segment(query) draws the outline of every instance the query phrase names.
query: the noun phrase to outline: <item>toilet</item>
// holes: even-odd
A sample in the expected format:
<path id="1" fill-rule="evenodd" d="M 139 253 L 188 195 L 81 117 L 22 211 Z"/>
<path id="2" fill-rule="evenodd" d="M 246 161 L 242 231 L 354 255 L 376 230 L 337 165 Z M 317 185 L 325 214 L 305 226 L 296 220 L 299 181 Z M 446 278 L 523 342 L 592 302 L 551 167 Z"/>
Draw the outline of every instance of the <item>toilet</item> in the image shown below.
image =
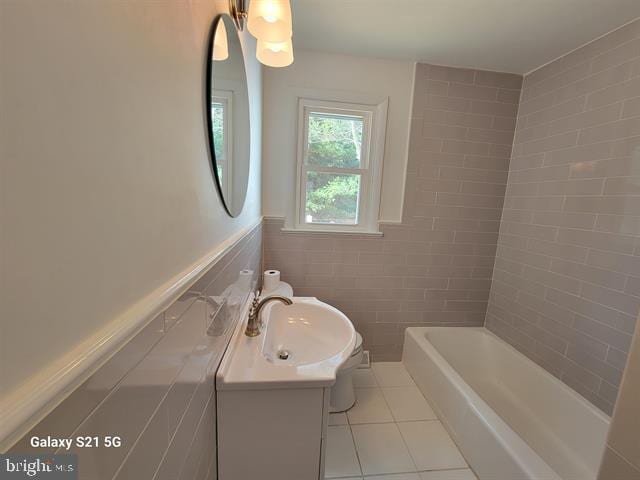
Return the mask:
<path id="1" fill-rule="evenodd" d="M 363 356 L 362 339 L 360 334 L 356 331 L 356 341 L 354 349 L 350 357 L 339 369 L 336 376 L 336 382 L 331 389 L 330 402 L 329 411 L 333 413 L 346 411 L 352 407 L 356 401 L 353 380 L 353 374 L 356 368 L 361 364 Z"/>

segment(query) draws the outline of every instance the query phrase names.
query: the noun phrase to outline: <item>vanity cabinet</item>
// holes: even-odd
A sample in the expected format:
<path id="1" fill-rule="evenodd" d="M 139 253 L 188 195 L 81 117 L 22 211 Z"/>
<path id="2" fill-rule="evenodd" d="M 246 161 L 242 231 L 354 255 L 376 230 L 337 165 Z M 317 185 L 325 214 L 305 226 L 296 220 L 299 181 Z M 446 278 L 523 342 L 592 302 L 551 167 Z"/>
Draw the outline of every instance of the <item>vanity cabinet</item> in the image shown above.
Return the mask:
<path id="1" fill-rule="evenodd" d="M 312 297 L 292 297 L 290 306 L 275 302 L 268 303 L 262 310 L 263 327 L 258 335 L 246 335 L 248 321 L 247 304 L 216 375 L 217 441 L 218 480 L 324 480 L 324 463 L 329 412 L 330 390 L 336 380 L 336 373 L 353 351 L 356 339 L 355 331 L 348 318 L 338 310 Z"/>
<path id="2" fill-rule="evenodd" d="M 217 392 L 218 480 L 324 480 L 324 467 L 330 388 L 286 388 L 263 390 L 246 389 L 240 390 L 222 390 Z"/>

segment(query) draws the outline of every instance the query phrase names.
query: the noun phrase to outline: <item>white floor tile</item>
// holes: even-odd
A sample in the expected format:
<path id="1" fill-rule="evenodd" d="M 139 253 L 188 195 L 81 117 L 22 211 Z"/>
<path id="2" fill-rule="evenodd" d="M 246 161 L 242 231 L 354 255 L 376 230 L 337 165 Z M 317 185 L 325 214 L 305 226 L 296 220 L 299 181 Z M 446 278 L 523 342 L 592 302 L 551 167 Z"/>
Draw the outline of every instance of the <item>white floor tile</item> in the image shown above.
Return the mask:
<path id="1" fill-rule="evenodd" d="M 414 461 L 419 470 L 433 470 L 444 469 L 467 468 L 466 462 L 444 428 L 439 421 L 420 421 L 418 422 L 412 422 L 398 423 L 398 426 L 407 445 Z"/>
<path id="2" fill-rule="evenodd" d="M 373 362 L 372 367 L 378 385 L 382 387 L 403 386 L 414 386 L 415 384 L 401 362 Z"/>
<path id="3" fill-rule="evenodd" d="M 396 422 L 405 421 L 430 420 L 438 419 L 426 400 L 418 388 L 413 385 L 408 387 L 384 387 L 381 389 L 394 418 Z"/>
<path id="4" fill-rule="evenodd" d="M 325 478 L 335 478 L 362 475 L 354 446 L 353 440 L 349 426 L 329 426 L 327 434 L 327 444 L 325 466 Z"/>
<path id="5" fill-rule="evenodd" d="M 394 420 L 385 400 L 381 388 L 355 388 L 356 401 L 355 405 L 346 413 L 350 424 L 379 423 L 393 422 Z"/>
<path id="6" fill-rule="evenodd" d="M 329 416 L 328 425 L 330 426 L 341 425 L 347 425 L 348 423 L 346 413 L 342 412 L 338 413 L 330 413 Z"/>
<path id="7" fill-rule="evenodd" d="M 353 373 L 353 383 L 355 387 L 374 387 L 378 386 L 373 372 L 371 368 L 361 369 L 357 368 Z"/>
<path id="8" fill-rule="evenodd" d="M 470 469 L 463 469 L 459 470 L 445 470 L 425 472 L 421 472 L 421 479 L 424 480 L 477 480 L 477 478 L 474 474 Z"/>
<path id="9" fill-rule="evenodd" d="M 399 474 L 382 475 L 370 476 L 364 477 L 364 480 L 421 480 L 418 473 L 401 473 Z"/>
<path id="10" fill-rule="evenodd" d="M 415 472 L 416 469 L 396 424 L 392 423 L 385 424 L 353 425 L 352 429 L 356 447 L 364 475 L 386 474 L 393 473 Z"/>

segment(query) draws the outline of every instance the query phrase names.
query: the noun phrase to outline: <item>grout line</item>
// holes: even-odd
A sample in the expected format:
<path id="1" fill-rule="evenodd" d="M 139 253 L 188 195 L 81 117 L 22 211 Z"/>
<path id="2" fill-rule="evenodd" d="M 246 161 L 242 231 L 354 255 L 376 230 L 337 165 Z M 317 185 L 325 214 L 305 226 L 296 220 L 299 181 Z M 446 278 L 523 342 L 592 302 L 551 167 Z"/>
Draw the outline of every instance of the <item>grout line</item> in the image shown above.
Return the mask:
<path id="1" fill-rule="evenodd" d="M 365 475 L 362 467 L 362 462 L 361 462 L 357 446 L 355 441 L 355 437 L 353 433 L 353 431 L 350 424 L 346 425 L 348 427 L 356 457 L 361 474 L 361 475 Z"/>

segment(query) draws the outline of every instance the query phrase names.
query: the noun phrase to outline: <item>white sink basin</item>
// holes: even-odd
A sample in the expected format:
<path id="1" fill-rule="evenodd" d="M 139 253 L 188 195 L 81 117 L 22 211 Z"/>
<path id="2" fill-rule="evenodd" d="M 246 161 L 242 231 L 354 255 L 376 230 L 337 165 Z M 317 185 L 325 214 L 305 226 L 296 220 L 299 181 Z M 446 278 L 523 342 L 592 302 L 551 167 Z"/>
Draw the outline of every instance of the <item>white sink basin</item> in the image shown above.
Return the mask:
<path id="1" fill-rule="evenodd" d="M 265 323 L 264 340 L 262 346 L 262 353 L 266 359 L 276 364 L 297 365 L 307 365 L 342 357 L 341 353 L 350 346 L 353 350 L 351 340 L 354 335 L 354 329 L 351 323 L 343 313 L 331 306 L 316 300 L 314 301 L 297 301 L 288 306 L 278 302 L 269 303 L 263 310 L 263 318 L 269 318 Z"/>
<path id="2" fill-rule="evenodd" d="M 355 331 L 350 321 L 341 311 L 312 297 L 292 297 L 293 305 L 288 305 L 275 301 L 268 303 L 261 311 L 263 325 L 261 334 L 255 337 L 247 337 L 244 333 L 246 326 L 246 314 L 236 329 L 217 375 L 217 384 L 219 389 L 280 388 L 308 386 L 331 386 L 335 381 L 336 371 L 349 357 L 355 345 Z"/>

